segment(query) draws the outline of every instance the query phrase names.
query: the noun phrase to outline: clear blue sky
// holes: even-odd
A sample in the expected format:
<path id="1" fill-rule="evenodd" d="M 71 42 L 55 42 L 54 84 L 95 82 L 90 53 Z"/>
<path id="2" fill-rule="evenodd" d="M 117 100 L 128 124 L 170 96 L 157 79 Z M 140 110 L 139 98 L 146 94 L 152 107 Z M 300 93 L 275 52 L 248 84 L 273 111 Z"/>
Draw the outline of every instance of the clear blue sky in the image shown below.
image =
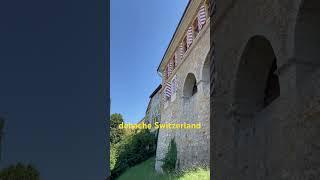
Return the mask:
<path id="1" fill-rule="evenodd" d="M 141 0 L 136 1 L 128 0 L 123 1 L 115 0 L 111 0 L 111 20 L 110 62 L 111 66 L 110 73 L 111 113 L 121 113 L 126 122 L 136 123 L 144 117 L 146 108 L 149 100 L 149 96 L 157 86 L 161 83 L 161 79 L 156 70 L 162 58 L 189 0 L 163 0 L 159 1 Z"/>

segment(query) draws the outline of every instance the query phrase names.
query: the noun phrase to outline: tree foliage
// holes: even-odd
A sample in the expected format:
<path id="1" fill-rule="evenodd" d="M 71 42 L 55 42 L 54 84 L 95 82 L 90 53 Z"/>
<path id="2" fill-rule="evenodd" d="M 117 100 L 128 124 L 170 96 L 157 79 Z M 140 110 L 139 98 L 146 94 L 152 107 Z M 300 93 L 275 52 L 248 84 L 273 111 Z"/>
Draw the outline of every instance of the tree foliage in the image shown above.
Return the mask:
<path id="1" fill-rule="evenodd" d="M 119 142 L 124 134 L 124 130 L 123 129 L 119 129 L 119 124 L 123 123 L 124 121 L 122 115 L 117 113 L 115 113 L 111 115 L 110 120 L 110 140 L 111 144 L 114 144 Z"/>
<path id="2" fill-rule="evenodd" d="M 24 165 L 20 163 L 17 163 L 19 164 L 8 166 L 10 167 L 5 168 L 0 171 L 0 180 L 38 180 L 40 179 L 39 172 L 31 165 Z"/>
<path id="3" fill-rule="evenodd" d="M 126 168 L 131 167 L 155 155 L 156 147 L 156 143 L 155 134 L 151 133 L 148 129 L 144 129 L 144 130 L 139 131 L 128 134 L 118 143 L 114 145 L 113 146 L 114 149 L 112 151 L 110 159 L 111 159 L 111 174 L 112 178 L 114 178 L 121 174 Z"/>

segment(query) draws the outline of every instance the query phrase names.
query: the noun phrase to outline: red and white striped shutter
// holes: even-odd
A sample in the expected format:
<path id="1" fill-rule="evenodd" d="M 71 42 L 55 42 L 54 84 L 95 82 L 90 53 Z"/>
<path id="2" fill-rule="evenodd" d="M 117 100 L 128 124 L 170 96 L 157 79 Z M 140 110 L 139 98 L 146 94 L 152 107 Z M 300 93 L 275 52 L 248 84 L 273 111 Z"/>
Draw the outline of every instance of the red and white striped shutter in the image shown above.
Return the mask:
<path id="1" fill-rule="evenodd" d="M 205 7 L 206 6 L 202 5 L 199 10 L 198 15 L 198 24 L 199 30 L 201 30 L 203 26 L 206 22 L 206 12 Z"/>
<path id="2" fill-rule="evenodd" d="M 167 97 L 171 97 L 171 83 L 170 82 L 166 82 L 165 95 Z"/>
<path id="3" fill-rule="evenodd" d="M 193 41 L 193 30 L 192 26 L 190 26 L 187 31 L 187 47 L 189 48 Z"/>
<path id="4" fill-rule="evenodd" d="M 176 84 L 176 75 L 175 75 L 172 80 L 172 93 L 175 94 L 177 89 Z"/>
<path id="5" fill-rule="evenodd" d="M 181 42 L 180 45 L 180 58 L 182 61 L 182 58 L 184 54 L 183 42 Z"/>

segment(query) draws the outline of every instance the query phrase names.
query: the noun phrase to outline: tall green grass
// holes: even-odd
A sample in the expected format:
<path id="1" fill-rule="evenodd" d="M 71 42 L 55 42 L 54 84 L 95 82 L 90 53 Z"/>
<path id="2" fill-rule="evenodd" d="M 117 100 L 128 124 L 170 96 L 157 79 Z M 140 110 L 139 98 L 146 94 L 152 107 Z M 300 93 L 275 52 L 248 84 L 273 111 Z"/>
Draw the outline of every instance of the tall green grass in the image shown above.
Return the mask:
<path id="1" fill-rule="evenodd" d="M 210 171 L 207 169 L 200 168 L 195 170 L 182 172 L 173 174 L 159 174 L 155 172 L 154 167 L 155 161 L 155 157 L 153 157 L 127 170 L 121 175 L 116 179 L 119 180 L 210 180 Z"/>

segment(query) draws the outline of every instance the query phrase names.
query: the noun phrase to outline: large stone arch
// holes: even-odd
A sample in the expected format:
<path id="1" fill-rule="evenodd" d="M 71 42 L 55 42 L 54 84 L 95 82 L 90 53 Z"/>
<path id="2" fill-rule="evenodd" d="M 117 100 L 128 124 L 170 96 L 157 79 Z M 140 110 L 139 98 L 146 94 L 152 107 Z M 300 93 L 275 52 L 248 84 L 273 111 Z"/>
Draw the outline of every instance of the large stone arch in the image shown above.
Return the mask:
<path id="1" fill-rule="evenodd" d="M 253 114 L 264 108 L 266 106 L 273 100 L 280 95 L 279 81 L 276 74 L 277 64 L 276 56 L 271 45 L 270 41 L 263 36 L 257 35 L 249 39 L 241 56 L 238 67 L 235 80 L 234 105 L 237 109 L 237 113 L 244 114 Z M 271 94 L 271 100 L 268 99 Z"/>
<path id="2" fill-rule="evenodd" d="M 265 108 L 267 107 L 280 96 L 280 87 L 278 77 L 276 73 L 277 67 L 277 62 L 275 53 L 269 40 L 262 36 L 253 36 L 247 43 L 240 59 L 236 75 L 235 82 L 233 102 L 234 135 L 234 140 L 235 144 L 234 155 L 235 159 L 234 166 L 239 177 L 239 179 L 257 179 L 266 178 L 268 175 L 268 170 L 270 167 L 267 160 L 269 157 L 268 151 L 270 144 L 267 142 L 272 133 L 270 125 L 272 119 L 268 118 L 261 118 Z"/>

